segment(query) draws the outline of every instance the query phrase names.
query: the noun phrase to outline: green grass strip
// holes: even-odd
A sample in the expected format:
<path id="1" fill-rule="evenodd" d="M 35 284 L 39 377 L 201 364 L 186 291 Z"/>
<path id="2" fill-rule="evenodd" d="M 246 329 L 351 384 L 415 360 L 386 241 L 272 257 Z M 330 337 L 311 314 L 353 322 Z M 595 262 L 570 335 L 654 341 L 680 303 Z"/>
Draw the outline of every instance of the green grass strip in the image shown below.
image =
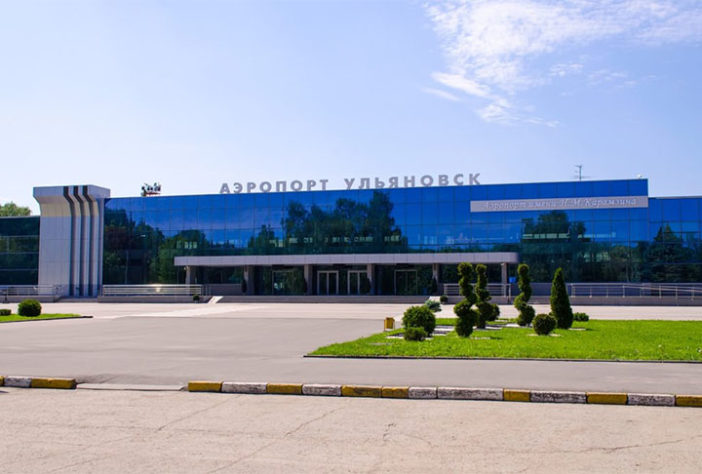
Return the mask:
<path id="1" fill-rule="evenodd" d="M 83 318 L 84 316 L 77 314 L 62 314 L 42 314 L 38 316 L 34 317 L 29 317 L 21 316 L 14 314 L 7 316 L 0 316 L 0 323 L 13 322 L 28 321 L 45 320 L 58 319 L 62 319 Z"/>
<path id="2" fill-rule="evenodd" d="M 557 330 L 550 336 L 537 336 L 531 328 L 504 328 L 497 330 L 475 330 L 469 338 L 460 338 L 454 332 L 421 342 L 411 342 L 400 339 L 389 339 L 387 335 L 401 333 L 402 329 L 386 333 L 380 333 L 353 341 L 329 345 L 317 349 L 309 355 L 407 357 L 525 358 L 564 359 L 635 360 L 702 361 L 702 321 L 658 321 L 654 320 L 628 321 L 609 320 L 575 323 L 572 330 Z"/>

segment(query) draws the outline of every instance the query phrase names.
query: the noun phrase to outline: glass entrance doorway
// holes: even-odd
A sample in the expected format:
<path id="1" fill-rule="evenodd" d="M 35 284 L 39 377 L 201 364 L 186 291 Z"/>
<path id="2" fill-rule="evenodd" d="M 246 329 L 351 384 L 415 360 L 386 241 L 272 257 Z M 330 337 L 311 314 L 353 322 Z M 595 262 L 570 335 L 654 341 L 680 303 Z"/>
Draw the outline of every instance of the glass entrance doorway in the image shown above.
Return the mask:
<path id="1" fill-rule="evenodd" d="M 317 295 L 337 295 L 339 291 L 338 284 L 339 280 L 338 275 L 338 271 L 319 271 L 317 274 Z"/>
<path id="2" fill-rule="evenodd" d="M 414 295 L 418 294 L 417 275 L 417 271 L 413 269 L 409 269 L 405 270 L 395 270 L 395 295 Z"/>
<path id="3" fill-rule="evenodd" d="M 363 293 L 362 287 L 362 283 L 366 277 L 365 271 L 361 270 L 348 270 L 348 295 L 359 295 Z"/>

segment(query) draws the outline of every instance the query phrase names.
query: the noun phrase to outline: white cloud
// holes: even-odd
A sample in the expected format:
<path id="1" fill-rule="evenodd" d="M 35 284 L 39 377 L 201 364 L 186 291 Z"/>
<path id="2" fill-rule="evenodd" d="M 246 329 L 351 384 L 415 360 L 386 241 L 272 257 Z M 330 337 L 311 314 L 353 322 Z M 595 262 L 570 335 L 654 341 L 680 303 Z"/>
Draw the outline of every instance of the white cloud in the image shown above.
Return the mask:
<path id="1" fill-rule="evenodd" d="M 466 93 L 467 94 L 483 98 L 490 97 L 490 90 L 489 88 L 469 79 L 457 74 L 433 73 L 432 76 L 434 80 L 450 88 L 456 89 Z"/>
<path id="2" fill-rule="evenodd" d="M 500 103 L 501 96 L 506 95 L 514 98 L 522 91 L 562 77 L 584 73 L 585 66 L 577 62 L 559 62 L 544 71 L 537 64 L 548 63 L 548 55 L 567 53 L 578 47 L 604 40 L 617 39 L 639 45 L 702 41 L 702 3 L 698 0 L 451 0 L 441 3 L 433 2 L 426 5 L 426 12 L 441 42 L 447 65 L 447 71 L 432 73 L 433 80 L 447 87 L 490 102 L 486 105 L 478 106 L 477 112 L 484 120 L 503 123 L 515 120 L 517 107 Z M 533 123 L 531 118 L 522 114 L 522 122 Z M 602 74 L 596 81 L 614 80 Z M 636 80 L 624 78 L 629 86 Z"/>
<path id="3" fill-rule="evenodd" d="M 423 92 L 434 95 L 443 99 L 456 102 L 460 101 L 461 99 L 453 94 L 445 91 L 433 88 L 423 88 Z"/>

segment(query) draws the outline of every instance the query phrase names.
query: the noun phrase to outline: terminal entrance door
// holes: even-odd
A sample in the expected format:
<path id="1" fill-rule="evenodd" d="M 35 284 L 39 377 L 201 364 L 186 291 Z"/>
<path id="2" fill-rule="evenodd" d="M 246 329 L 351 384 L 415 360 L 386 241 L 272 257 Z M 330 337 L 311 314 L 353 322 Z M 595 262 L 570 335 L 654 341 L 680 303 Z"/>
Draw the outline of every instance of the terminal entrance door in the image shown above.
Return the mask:
<path id="1" fill-rule="evenodd" d="M 338 295 L 338 284 L 339 280 L 338 275 L 338 271 L 319 271 L 317 274 L 317 295 Z"/>
<path id="2" fill-rule="evenodd" d="M 418 294 L 417 275 L 417 271 L 413 269 L 409 269 L 395 270 L 395 295 L 414 295 Z"/>
<path id="3" fill-rule="evenodd" d="M 362 293 L 361 286 L 361 282 L 363 281 L 364 275 L 366 272 L 362 270 L 348 270 L 348 295 L 359 295 Z"/>

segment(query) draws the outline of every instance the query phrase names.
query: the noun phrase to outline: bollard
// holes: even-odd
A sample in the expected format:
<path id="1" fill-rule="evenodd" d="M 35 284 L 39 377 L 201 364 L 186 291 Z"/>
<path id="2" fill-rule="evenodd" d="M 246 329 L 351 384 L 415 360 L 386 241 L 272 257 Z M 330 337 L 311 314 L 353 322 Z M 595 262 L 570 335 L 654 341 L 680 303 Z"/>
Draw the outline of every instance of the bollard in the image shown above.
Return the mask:
<path id="1" fill-rule="evenodd" d="M 387 330 L 391 330 L 395 329 L 395 321 L 393 317 L 386 317 L 384 323 L 384 329 Z"/>

